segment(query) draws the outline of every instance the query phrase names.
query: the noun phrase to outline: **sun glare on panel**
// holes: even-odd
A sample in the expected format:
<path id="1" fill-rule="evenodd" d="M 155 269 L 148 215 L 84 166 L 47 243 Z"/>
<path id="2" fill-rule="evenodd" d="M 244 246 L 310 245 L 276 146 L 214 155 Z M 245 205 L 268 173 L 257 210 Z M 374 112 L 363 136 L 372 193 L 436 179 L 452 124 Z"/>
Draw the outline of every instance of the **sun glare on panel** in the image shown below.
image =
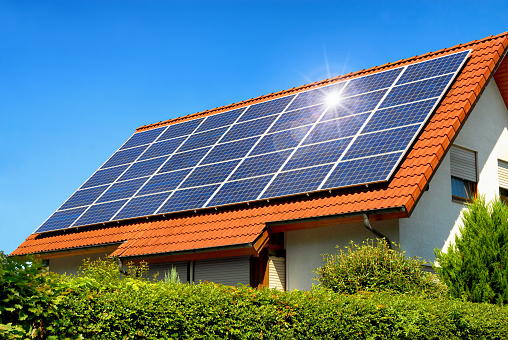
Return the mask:
<path id="1" fill-rule="evenodd" d="M 329 107 L 333 107 L 337 106 L 340 102 L 341 101 L 341 97 L 339 93 L 335 92 L 331 92 L 326 95 L 326 105 Z"/>

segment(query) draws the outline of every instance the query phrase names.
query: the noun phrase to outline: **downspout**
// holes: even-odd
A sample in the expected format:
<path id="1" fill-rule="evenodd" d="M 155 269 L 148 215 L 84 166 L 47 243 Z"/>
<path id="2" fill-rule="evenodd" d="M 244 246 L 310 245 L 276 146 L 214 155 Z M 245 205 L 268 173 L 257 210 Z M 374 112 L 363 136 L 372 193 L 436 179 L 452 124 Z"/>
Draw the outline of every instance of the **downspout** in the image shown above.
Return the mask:
<path id="1" fill-rule="evenodd" d="M 116 260 L 117 260 L 118 268 L 120 273 L 127 276 L 128 275 L 127 271 L 123 269 L 123 264 L 121 259 L 117 257 Z"/>
<path id="2" fill-rule="evenodd" d="M 369 220 L 369 216 L 367 214 L 363 213 L 362 216 L 363 216 L 364 226 L 370 231 L 380 238 L 385 240 L 387 242 L 389 249 L 392 249 L 392 245 L 389 239 L 384 235 L 378 231 L 374 229 L 371 225 Z"/>

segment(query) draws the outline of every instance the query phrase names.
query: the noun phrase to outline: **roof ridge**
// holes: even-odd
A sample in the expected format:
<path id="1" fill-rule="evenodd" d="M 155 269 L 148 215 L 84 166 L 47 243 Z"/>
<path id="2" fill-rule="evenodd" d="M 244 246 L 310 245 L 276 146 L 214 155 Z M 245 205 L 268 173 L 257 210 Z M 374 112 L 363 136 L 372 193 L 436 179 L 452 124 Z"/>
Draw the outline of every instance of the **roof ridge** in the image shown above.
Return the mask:
<path id="1" fill-rule="evenodd" d="M 429 57 L 432 55 L 437 55 L 465 48 L 482 43 L 486 41 L 493 40 L 503 37 L 508 38 L 508 31 L 497 35 L 493 35 L 477 40 L 472 41 L 464 44 L 459 44 L 451 47 L 429 52 L 411 57 L 361 70 L 344 74 L 295 87 L 289 89 L 271 93 L 227 105 L 174 118 L 167 120 L 141 126 L 136 129 L 136 132 L 143 131 L 201 117 L 234 109 L 276 98 L 288 95 L 292 93 L 296 93 L 311 89 L 311 88 L 323 86 L 345 80 L 358 77 L 383 70 Z"/>

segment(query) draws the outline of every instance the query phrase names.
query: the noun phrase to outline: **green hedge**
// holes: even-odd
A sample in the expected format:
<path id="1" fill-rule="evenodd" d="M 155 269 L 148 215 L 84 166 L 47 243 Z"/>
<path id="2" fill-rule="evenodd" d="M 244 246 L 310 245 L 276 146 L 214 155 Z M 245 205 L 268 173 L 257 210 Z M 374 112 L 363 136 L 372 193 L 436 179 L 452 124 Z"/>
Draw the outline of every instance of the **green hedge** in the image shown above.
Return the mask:
<path id="1" fill-rule="evenodd" d="M 285 339 L 508 339 L 508 308 L 487 304 L 480 304 L 442 298 L 431 299 L 407 294 L 360 292 L 353 295 L 340 294 L 326 289 L 316 289 L 310 292 L 293 291 L 283 292 L 267 289 L 257 290 L 246 287 L 235 288 L 210 283 L 195 285 L 158 282 L 154 283 L 141 279 L 120 277 L 115 261 L 99 261 L 95 263 L 86 262 L 83 271 L 76 277 L 61 276 L 58 280 L 48 276 L 38 276 L 47 279 L 38 286 L 32 286 L 40 295 L 39 301 L 44 302 L 35 309 L 50 308 L 52 313 L 37 313 L 30 323 L 12 324 L 16 331 L 5 330 L 0 338 L 93 339 Z M 130 270 L 132 276 L 140 276 L 139 271 Z"/>
<path id="2" fill-rule="evenodd" d="M 152 283 L 126 278 L 116 287 L 101 287 L 94 279 L 81 279 L 71 282 L 74 287 L 61 306 L 63 316 L 55 322 L 53 332 L 55 338 L 90 339 L 328 339 L 508 339 L 508 310 L 504 307 L 486 304 L 477 304 L 445 299 L 428 299 L 409 295 L 365 292 L 354 295 L 341 295 L 329 290 L 279 292 L 274 290 L 255 290 L 248 287 L 235 288 L 208 283 L 199 285 Z"/>

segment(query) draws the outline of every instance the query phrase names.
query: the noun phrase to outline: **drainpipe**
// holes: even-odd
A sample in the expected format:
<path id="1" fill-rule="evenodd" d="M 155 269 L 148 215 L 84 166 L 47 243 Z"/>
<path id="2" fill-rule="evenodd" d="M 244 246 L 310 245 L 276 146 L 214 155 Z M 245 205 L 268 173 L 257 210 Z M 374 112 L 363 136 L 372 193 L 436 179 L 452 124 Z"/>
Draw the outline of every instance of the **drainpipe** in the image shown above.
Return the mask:
<path id="1" fill-rule="evenodd" d="M 362 216 L 363 216 L 364 226 L 370 231 L 380 238 L 384 239 L 387 242 L 389 249 L 392 249 L 392 245 L 389 239 L 384 235 L 378 231 L 374 229 L 371 225 L 369 220 L 369 216 L 367 214 L 363 213 Z"/>
<path id="2" fill-rule="evenodd" d="M 124 275 L 128 275 L 127 271 L 123 269 L 123 264 L 120 258 L 117 257 L 116 259 L 117 259 L 118 268 L 120 273 Z"/>

